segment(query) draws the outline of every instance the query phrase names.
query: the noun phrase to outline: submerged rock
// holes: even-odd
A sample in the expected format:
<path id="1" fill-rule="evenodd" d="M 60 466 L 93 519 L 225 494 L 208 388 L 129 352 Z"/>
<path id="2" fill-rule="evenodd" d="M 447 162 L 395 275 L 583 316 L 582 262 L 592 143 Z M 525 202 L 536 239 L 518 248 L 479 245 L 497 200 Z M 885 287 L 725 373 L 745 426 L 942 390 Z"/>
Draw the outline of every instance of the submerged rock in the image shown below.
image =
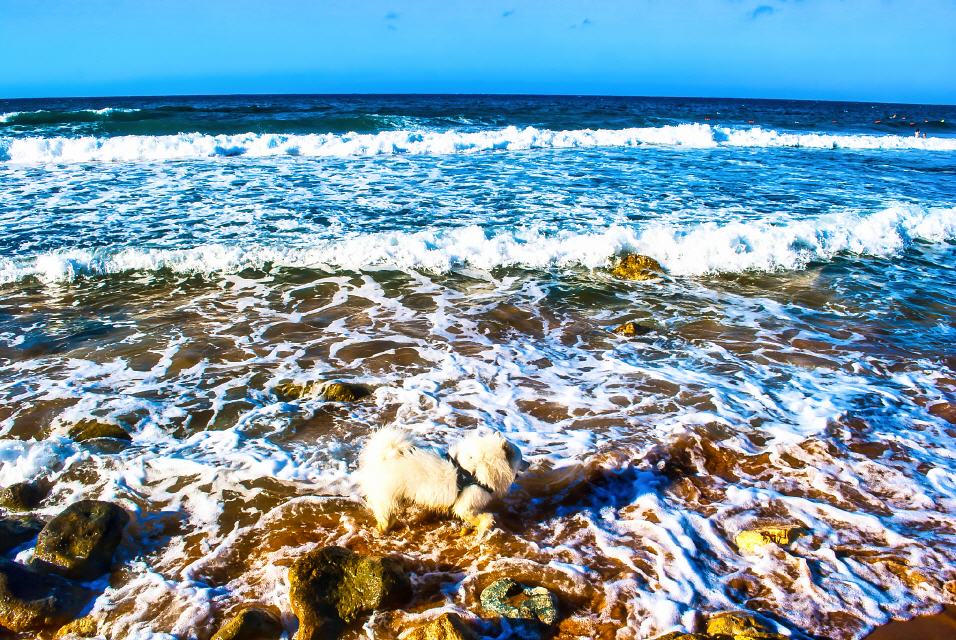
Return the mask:
<path id="1" fill-rule="evenodd" d="M 291 401 L 300 399 L 306 397 L 311 397 L 315 388 L 315 383 L 298 384 L 291 382 L 277 384 L 274 391 L 279 398 L 283 401 Z"/>
<path id="2" fill-rule="evenodd" d="M 35 518 L 28 516 L 14 516 L 8 517 L 0 518 L 0 553 L 5 553 L 36 537 L 39 532 L 43 529 L 43 522 Z"/>
<path id="3" fill-rule="evenodd" d="M 623 279 L 643 281 L 659 279 L 664 270 L 657 261 L 645 255 L 637 254 L 625 254 L 611 270 L 612 275 Z"/>
<path id="4" fill-rule="evenodd" d="M 480 595 L 480 601 L 483 608 L 506 618 L 537 621 L 547 625 L 554 625 L 558 618 L 558 602 L 556 597 L 543 587 L 527 587 L 510 578 L 501 578 L 484 589 Z"/>
<path id="5" fill-rule="evenodd" d="M 414 630 L 409 635 L 404 636 L 404 640 L 478 640 L 478 635 L 455 613 L 445 613 L 434 620 Z"/>
<path id="6" fill-rule="evenodd" d="M 735 542 L 741 554 L 754 554 L 760 548 L 770 544 L 789 545 L 805 532 L 804 527 L 792 525 L 781 525 L 777 526 L 764 526 L 742 531 L 736 535 Z"/>
<path id="7" fill-rule="evenodd" d="M 45 492 L 41 486 L 37 483 L 19 482 L 0 489 L 0 507 L 12 511 L 23 512 L 32 510 L 38 507 L 40 503 L 45 496 Z"/>
<path id="8" fill-rule="evenodd" d="M 123 529 L 129 520 L 128 514 L 117 505 L 104 501 L 83 500 L 70 505 L 48 523 L 39 534 L 35 552 L 35 563 L 44 569 L 80 580 L 90 580 L 109 571 L 114 553 L 120 542 Z"/>
<path id="9" fill-rule="evenodd" d="M 249 607 L 243 609 L 226 621 L 218 631 L 212 636 L 211 640 L 278 640 L 283 630 L 281 623 L 271 612 L 255 607 Z"/>
<path id="10" fill-rule="evenodd" d="M 97 421 L 84 420 L 78 423 L 71 428 L 68 433 L 69 437 L 77 442 L 81 442 L 101 438 L 109 438 L 127 441 L 131 441 L 131 436 L 126 430 L 116 424 Z"/>
<path id="11" fill-rule="evenodd" d="M 353 402 L 370 395 L 370 391 L 366 388 L 358 385 L 338 382 L 332 382 L 325 385 L 321 390 L 320 395 L 325 401 L 334 402 Z"/>
<path id="12" fill-rule="evenodd" d="M 788 637 L 777 633 L 769 626 L 752 614 L 745 612 L 727 612 L 713 615 L 707 621 L 705 633 L 695 633 L 673 632 L 660 636 L 654 640 L 787 640 Z"/>
<path id="13" fill-rule="evenodd" d="M 58 576 L 41 574 L 21 564 L 0 559 L 0 626 L 15 632 L 37 631 L 51 627 L 61 626 L 75 616 L 83 607 L 90 593 L 83 589 Z"/>
<path id="14" fill-rule="evenodd" d="M 321 383 L 317 382 L 301 384 L 289 382 L 280 384 L 275 387 L 276 394 L 285 401 L 316 397 L 328 402 L 354 402 L 370 395 L 370 391 L 365 387 L 351 383 L 335 382 Z"/>
<path id="15" fill-rule="evenodd" d="M 331 546 L 313 551 L 296 560 L 289 570 L 291 608 L 300 622 L 296 640 L 318 640 L 327 636 L 328 629 L 340 621 L 348 623 L 365 613 L 402 604 L 412 597 L 410 580 L 397 561 L 389 558 L 360 556 L 342 547 Z"/>
<path id="16" fill-rule="evenodd" d="M 614 328 L 612 331 L 617 334 L 629 337 L 644 335 L 653 331 L 652 328 L 631 321 L 622 324 Z"/>
<path id="17" fill-rule="evenodd" d="M 736 640 L 782 640 L 786 637 L 778 634 L 768 625 L 760 620 L 752 614 L 738 611 L 717 614 L 709 617 L 706 627 L 706 633 L 711 636 L 728 636 Z"/>

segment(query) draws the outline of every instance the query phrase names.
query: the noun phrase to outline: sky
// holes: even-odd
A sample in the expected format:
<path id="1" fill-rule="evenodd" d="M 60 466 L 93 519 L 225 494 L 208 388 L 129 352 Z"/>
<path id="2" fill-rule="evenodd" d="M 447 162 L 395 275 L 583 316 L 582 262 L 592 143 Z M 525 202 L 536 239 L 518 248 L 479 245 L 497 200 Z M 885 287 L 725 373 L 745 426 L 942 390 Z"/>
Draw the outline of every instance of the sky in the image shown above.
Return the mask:
<path id="1" fill-rule="evenodd" d="M 275 0 L 0 0 L 0 98 L 31 97 L 252 93 L 499 93 L 791 98 L 956 104 L 956 0 Z"/>

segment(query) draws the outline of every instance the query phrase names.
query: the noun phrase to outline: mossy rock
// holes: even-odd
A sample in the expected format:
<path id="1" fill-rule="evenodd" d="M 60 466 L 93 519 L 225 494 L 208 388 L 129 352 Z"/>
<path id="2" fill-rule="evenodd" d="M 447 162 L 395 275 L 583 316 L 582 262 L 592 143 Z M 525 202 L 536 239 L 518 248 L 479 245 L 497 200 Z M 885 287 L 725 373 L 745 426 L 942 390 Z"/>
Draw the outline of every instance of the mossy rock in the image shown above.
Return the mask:
<path id="1" fill-rule="evenodd" d="M 320 397 L 327 402 L 354 402 L 370 395 L 370 391 L 366 388 L 362 386 L 353 384 L 338 382 L 332 382 L 325 385 L 321 390 Z"/>
<path id="2" fill-rule="evenodd" d="M 46 493 L 38 483 L 19 482 L 0 489 L 0 507 L 10 511 L 23 512 L 30 511 L 38 507 Z"/>
<path id="3" fill-rule="evenodd" d="M 19 633 L 37 631 L 61 626 L 73 618 L 83 608 L 91 593 L 56 575 L 45 575 L 18 563 L 0 559 L 0 627 Z"/>
<path id="4" fill-rule="evenodd" d="M 28 516 L 11 516 L 0 518 L 0 553 L 5 553 L 21 545 L 37 536 L 39 532 L 43 529 L 44 523 L 38 519 Z"/>
<path id="5" fill-rule="evenodd" d="M 645 335 L 653 331 L 652 328 L 632 321 L 628 321 L 616 327 L 612 331 L 614 333 L 628 337 L 631 337 Z"/>
<path id="6" fill-rule="evenodd" d="M 488 611 L 512 619 L 535 621 L 548 625 L 556 624 L 558 617 L 558 602 L 556 597 L 543 587 L 529 587 L 521 584 L 510 578 L 502 578 L 497 580 L 483 590 L 480 595 L 481 606 Z"/>
<path id="7" fill-rule="evenodd" d="M 414 630 L 409 635 L 404 636 L 404 640 L 478 640 L 478 635 L 455 613 L 446 613 Z"/>
<path id="8" fill-rule="evenodd" d="M 82 442 L 102 438 L 108 438 L 130 442 L 132 437 L 126 430 L 116 424 L 97 421 L 84 420 L 78 423 L 71 428 L 68 433 L 69 437 L 77 442 Z"/>
<path id="9" fill-rule="evenodd" d="M 287 402 L 309 397 L 313 396 L 316 385 L 315 383 L 298 384 L 291 382 L 285 382 L 277 385 L 273 390 L 281 400 Z"/>
<path id="10" fill-rule="evenodd" d="M 34 563 L 46 570 L 79 580 L 93 579 L 109 571 L 114 553 L 121 540 L 123 529 L 129 520 L 129 516 L 122 508 L 109 502 L 85 500 L 70 505 L 48 523 L 39 534 L 36 546 Z"/>
<path id="11" fill-rule="evenodd" d="M 211 640 L 278 640 L 283 632 L 283 628 L 278 618 L 268 611 L 255 607 L 249 607 L 243 609 L 226 621 L 218 631 L 212 636 Z"/>
<path id="12" fill-rule="evenodd" d="M 787 637 L 778 634 L 768 625 L 751 613 L 740 611 L 722 613 L 710 616 L 707 622 L 706 629 L 707 635 L 719 637 L 726 636 L 738 640 L 782 640 Z"/>
<path id="13" fill-rule="evenodd" d="M 370 390 L 365 387 L 355 384 L 339 382 L 330 382 L 324 383 L 316 382 L 301 384 L 287 382 L 276 386 L 275 391 L 279 398 L 286 401 L 317 397 L 327 402 L 354 402 L 370 395 Z"/>
<path id="14" fill-rule="evenodd" d="M 622 279 L 642 281 L 659 279 L 664 270 L 659 263 L 654 259 L 648 256 L 639 254 L 624 254 L 611 270 L 611 274 Z"/>
<path id="15" fill-rule="evenodd" d="M 805 527 L 792 525 L 777 525 L 773 526 L 763 526 L 741 531 L 735 537 L 735 542 L 741 554 L 755 554 L 759 548 L 769 545 L 789 545 L 806 532 Z"/>
<path id="16" fill-rule="evenodd" d="M 360 556 L 342 547 L 331 546 L 313 551 L 297 559 L 289 569 L 290 599 L 293 611 L 299 620 L 300 629 L 296 640 L 317 640 L 327 635 L 329 626 L 339 621 L 349 623 L 366 613 L 379 609 L 398 606 L 409 600 L 412 594 L 410 581 L 398 562 L 389 558 Z"/>
<path id="17" fill-rule="evenodd" d="M 68 623 L 60 628 L 53 637 L 57 640 L 64 638 L 92 638 L 97 636 L 98 625 L 95 619 L 90 616 L 86 616 Z"/>

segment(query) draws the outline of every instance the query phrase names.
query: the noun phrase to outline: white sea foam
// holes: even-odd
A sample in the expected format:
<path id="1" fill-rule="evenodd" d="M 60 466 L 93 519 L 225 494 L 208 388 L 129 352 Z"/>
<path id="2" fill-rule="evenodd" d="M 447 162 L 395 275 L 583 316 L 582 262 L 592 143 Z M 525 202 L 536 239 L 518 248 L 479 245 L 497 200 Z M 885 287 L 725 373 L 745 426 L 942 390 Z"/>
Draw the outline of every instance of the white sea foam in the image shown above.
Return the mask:
<path id="1" fill-rule="evenodd" d="M 944 595 L 925 586 L 908 589 L 887 567 L 871 566 L 842 551 L 862 549 L 905 558 L 928 573 L 950 565 L 954 553 L 944 534 L 929 540 L 911 533 L 939 526 L 934 507 L 951 511 L 952 479 L 945 475 L 950 439 L 908 392 L 933 387 L 939 364 L 909 360 L 910 370 L 891 381 L 839 367 L 793 365 L 753 358 L 702 338 L 662 340 L 610 343 L 562 318 L 533 340 L 523 331 L 504 339 L 488 332 L 488 312 L 499 304 L 536 310 L 544 284 L 518 285 L 504 278 L 480 292 L 445 289 L 421 273 L 410 278 L 408 294 L 397 295 L 370 275 L 322 277 L 322 284 L 338 286 L 304 310 L 289 298 L 265 300 L 272 279 L 228 278 L 234 286 L 189 300 L 209 321 L 189 341 L 177 331 L 150 370 L 96 351 L 62 360 L 53 370 L 48 357 L 20 367 L 21 408 L 41 399 L 78 399 L 59 415 L 48 440 L 0 439 L 0 482 L 30 480 L 47 472 L 57 482 L 41 513 L 47 517 L 78 498 L 111 499 L 137 512 L 119 557 L 125 575 L 97 599 L 93 614 L 108 637 L 168 638 L 211 631 L 218 614 L 252 598 L 281 610 L 290 629 L 286 566 L 314 544 L 368 543 L 377 552 L 444 562 L 448 544 L 417 523 L 392 537 L 363 538 L 369 527 L 348 471 L 357 446 L 383 415 L 437 442 L 449 442 L 476 423 L 509 432 L 540 469 L 565 464 L 572 470 L 600 451 L 619 453 L 622 467 L 611 458 L 608 477 L 574 499 L 532 492 L 547 504 L 539 524 L 507 533 L 507 556 L 481 545 L 455 562 L 443 585 L 444 606 L 459 608 L 477 580 L 493 575 L 567 576 L 559 593 L 580 595 L 595 587 L 607 597 L 599 612 L 575 611 L 570 616 L 627 616 L 622 624 L 652 638 L 672 629 L 693 630 L 702 612 L 740 608 L 730 581 L 737 575 L 752 575 L 768 590 L 766 610 L 817 634 L 823 613 L 838 611 L 873 626 L 892 616 L 927 610 Z M 718 424 L 736 434 L 719 444 L 743 455 L 766 451 L 777 475 L 728 483 L 706 512 L 662 484 L 660 475 L 641 465 L 648 450 L 707 424 Z M 300 401 L 293 412 L 269 391 L 280 379 L 317 379 L 366 359 L 347 348 L 384 339 L 413 347 L 423 365 L 391 367 L 358 381 L 376 385 L 372 399 L 334 417 L 340 428 L 294 436 L 317 399 Z M 874 423 L 866 435 L 901 446 L 912 459 L 848 457 L 814 445 L 831 423 L 857 408 L 864 398 L 882 403 L 894 420 Z M 722 323 L 742 329 L 781 324 L 824 342 L 828 334 L 784 304 L 724 294 Z M 733 538 L 770 506 L 813 531 L 784 554 L 779 548 L 744 557 L 731 546 Z M 119 455 L 98 455 L 58 434 L 81 419 L 97 416 L 128 423 L 134 442 Z M 246 399 L 250 407 L 228 427 L 177 434 L 175 426 L 198 398 L 216 405 L 225 397 Z M 174 355 L 211 344 L 212 334 L 244 349 L 246 357 L 204 360 L 196 369 L 176 369 Z M 930 237 L 940 231 L 928 212 L 901 209 L 882 212 L 868 226 L 919 229 Z M 325 500 L 332 494 L 355 507 L 337 513 L 334 527 L 312 524 L 304 534 L 281 533 L 320 509 L 295 510 Z M 291 322 L 334 317 L 304 341 L 286 333 L 276 343 L 267 330 Z M 678 281 L 681 323 L 694 318 L 706 288 Z M 296 497 L 273 496 L 252 484 L 265 478 L 295 490 Z M 747 437 L 754 415 L 771 441 L 757 448 Z M 527 408 L 551 403 L 561 406 L 566 417 L 544 418 Z M 790 338 L 764 331 L 761 345 L 791 348 Z M 673 402 L 675 396 L 710 398 L 707 409 Z M 227 516 L 224 504 L 245 502 L 244 517 Z M 479 230 L 464 230 L 459 243 L 482 242 Z M 535 507 L 517 491 L 509 509 Z M 368 636 L 382 635 L 388 620 L 373 621 Z M 844 486 L 864 500 L 847 509 Z M 427 292 L 435 311 L 423 315 L 421 295 Z M 869 513 L 870 504 L 886 504 L 892 515 Z M 607 324 L 618 312 L 588 311 Z M 322 355 L 303 364 L 300 346 Z M 176 534 L 164 542 L 164 518 Z M 917 473 L 917 463 L 941 470 Z M 580 577 L 593 566 L 605 572 Z M 859 359 L 852 346 L 842 357 Z"/>
<path id="2" fill-rule="evenodd" d="M 337 239 L 320 238 L 297 247 L 261 245 L 235 246 L 212 244 L 180 249 L 70 249 L 17 259 L 0 258 L 0 283 L 33 276 L 47 282 L 69 281 L 79 276 L 168 269 L 180 273 L 225 273 L 268 266 L 359 270 L 374 267 L 443 272 L 462 267 L 490 270 L 499 267 L 523 267 L 535 269 L 570 267 L 600 268 L 621 252 L 634 251 L 655 257 L 672 275 L 689 276 L 723 272 L 798 270 L 815 261 L 826 261 L 841 253 L 886 257 L 898 254 L 916 241 L 935 243 L 956 240 L 956 208 L 925 208 L 899 204 L 869 215 L 852 212 L 832 214 L 812 219 L 775 224 L 765 221 L 708 222 L 683 227 L 657 222 L 644 227 L 613 226 L 584 233 L 562 232 L 548 235 L 532 228 L 489 234 L 475 224 L 452 229 L 359 234 Z"/>
<path id="3" fill-rule="evenodd" d="M 924 138 L 890 135 L 844 135 L 808 133 L 785 133 L 758 127 L 739 129 L 694 123 L 656 127 L 558 131 L 529 127 L 522 129 L 512 126 L 502 129 L 476 132 L 403 130 L 363 134 L 268 134 L 208 135 L 197 133 L 157 136 L 79 137 L 29 137 L 0 140 L 0 159 L 25 164 L 84 162 L 117 162 L 195 159 L 223 156 L 271 156 L 346 157 L 403 154 L 440 155 L 487 151 L 571 148 L 658 146 L 693 148 L 730 147 L 794 147 L 803 148 L 956 151 L 956 138 Z"/>

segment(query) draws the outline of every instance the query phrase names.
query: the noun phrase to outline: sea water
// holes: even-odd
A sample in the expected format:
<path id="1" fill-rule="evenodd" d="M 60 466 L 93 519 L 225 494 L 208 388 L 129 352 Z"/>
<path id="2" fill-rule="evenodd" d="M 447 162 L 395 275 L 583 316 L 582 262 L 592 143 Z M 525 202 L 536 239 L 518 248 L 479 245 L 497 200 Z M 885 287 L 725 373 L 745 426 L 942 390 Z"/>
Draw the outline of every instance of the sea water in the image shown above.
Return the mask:
<path id="1" fill-rule="evenodd" d="M 563 618 L 556 637 L 651 638 L 672 630 L 694 630 L 708 613 L 740 609 L 761 612 L 790 630 L 853 639 L 891 618 L 926 613 L 956 598 L 956 273 L 956 107 L 740 100 L 474 96 L 249 96 L 0 101 L 0 485 L 42 478 L 54 487 L 38 513 L 48 517 L 81 497 L 116 501 L 133 514 L 110 581 L 100 581 L 91 614 L 106 637 L 206 639 L 230 610 L 256 602 L 277 611 L 290 635 L 297 625 L 288 603 L 287 566 L 310 548 L 332 544 L 403 559 L 417 595 L 405 610 L 376 613 L 346 637 L 391 637 L 444 609 L 475 618 L 480 588 L 505 575 L 547 586 L 562 599 Z M 497 528 L 479 545 L 447 519 L 414 513 L 391 535 L 376 536 L 351 474 L 367 434 L 391 423 L 441 448 L 474 428 L 503 431 L 533 464 L 495 510 Z M 362 383 L 373 395 L 354 405 L 282 398 L 277 385 L 327 380 Z M 738 532 L 766 523 L 804 527 L 796 542 L 743 555 L 733 542 Z M 69 428 L 90 419 L 119 424 L 131 434 L 129 447 L 73 442 Z M 649 283 L 618 280 L 608 270 L 627 251 L 659 260 L 665 274 Z M 624 321 L 638 322 L 647 333 L 627 338 L 612 331 Z"/>

